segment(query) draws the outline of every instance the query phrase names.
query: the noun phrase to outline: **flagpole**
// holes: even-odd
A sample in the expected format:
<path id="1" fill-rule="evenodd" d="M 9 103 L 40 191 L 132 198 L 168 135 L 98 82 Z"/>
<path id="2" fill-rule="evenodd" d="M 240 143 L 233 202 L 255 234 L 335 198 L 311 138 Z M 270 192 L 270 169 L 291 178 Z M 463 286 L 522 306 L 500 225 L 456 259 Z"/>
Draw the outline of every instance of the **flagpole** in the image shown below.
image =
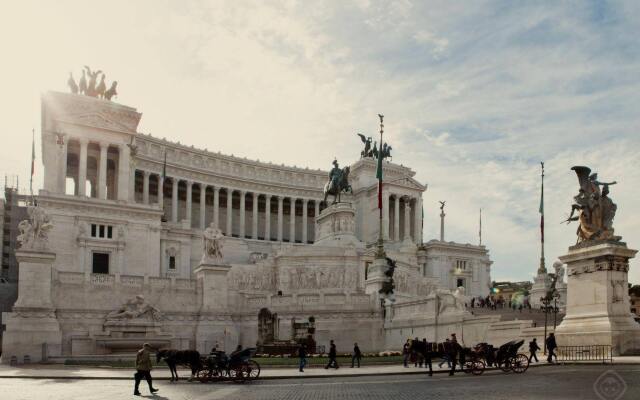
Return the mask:
<path id="1" fill-rule="evenodd" d="M 36 129 L 32 128 L 32 154 L 31 163 L 30 184 L 30 195 L 33 202 L 33 189 L 32 187 L 33 177 L 35 170 L 35 130 Z"/>
<path id="2" fill-rule="evenodd" d="M 479 218 L 479 245 L 482 246 L 482 210 L 480 207 Z"/>
<path id="3" fill-rule="evenodd" d="M 384 251 L 383 232 L 383 218 L 382 195 L 383 184 L 382 177 L 382 159 L 383 155 L 382 153 L 383 133 L 384 129 L 383 120 L 384 116 L 382 114 L 378 114 L 380 121 L 380 139 L 378 153 L 377 167 L 378 189 L 378 197 L 379 219 L 379 231 L 377 247 L 376 258 L 385 258 L 386 256 Z"/>
<path id="4" fill-rule="evenodd" d="M 544 245 L 544 162 L 540 162 L 541 166 L 541 191 L 540 204 L 539 211 L 541 215 L 540 223 L 541 245 L 541 249 L 540 266 L 537 274 L 543 274 L 547 272 L 545 264 Z"/>

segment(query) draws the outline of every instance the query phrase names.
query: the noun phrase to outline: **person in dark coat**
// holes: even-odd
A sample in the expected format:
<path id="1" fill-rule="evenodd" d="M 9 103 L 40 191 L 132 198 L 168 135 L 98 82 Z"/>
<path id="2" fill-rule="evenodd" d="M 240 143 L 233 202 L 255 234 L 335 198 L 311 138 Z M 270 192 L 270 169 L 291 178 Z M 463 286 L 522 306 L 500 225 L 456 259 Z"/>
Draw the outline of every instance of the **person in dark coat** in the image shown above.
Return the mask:
<path id="1" fill-rule="evenodd" d="M 307 354 L 306 353 L 306 348 L 304 343 L 299 345 L 300 346 L 298 350 L 299 364 L 299 372 L 304 372 L 304 366 L 305 368 L 307 362 L 306 359 Z"/>
<path id="2" fill-rule="evenodd" d="M 136 368 L 137 372 L 134 374 L 135 383 L 134 390 L 134 395 L 139 396 L 142 394 L 139 391 L 139 385 L 142 378 L 144 377 L 148 384 L 149 389 L 152 394 L 158 391 L 158 389 L 153 388 L 152 382 L 152 378 L 150 372 L 152 368 L 151 363 L 150 355 L 151 351 L 151 346 L 147 343 L 145 343 L 142 349 L 137 352 L 136 359 Z"/>
<path id="3" fill-rule="evenodd" d="M 360 368 L 360 363 L 362 355 L 359 347 L 357 343 L 354 343 L 354 347 L 352 357 L 352 363 L 351 368 L 354 368 L 355 361 L 357 361 L 357 367 Z"/>
<path id="4" fill-rule="evenodd" d="M 424 355 L 424 361 L 425 367 L 426 369 L 428 365 L 429 371 L 429 376 L 432 376 L 433 372 L 432 369 L 431 348 L 431 344 L 427 342 L 426 338 L 423 338 L 422 342 L 425 350 Z"/>
<path id="5" fill-rule="evenodd" d="M 540 348 L 537 343 L 537 339 L 533 337 L 533 339 L 529 344 L 529 352 L 530 350 L 529 362 L 531 362 L 534 358 L 536 362 L 540 362 L 539 361 L 537 357 L 536 352 L 540 350 Z"/>
<path id="6" fill-rule="evenodd" d="M 438 368 L 442 368 L 442 365 L 446 362 L 448 366 L 448 368 L 451 368 L 450 349 L 450 340 L 447 338 L 445 342 L 442 345 L 443 350 L 442 359 L 438 366 L 440 367 Z"/>
<path id="7" fill-rule="evenodd" d="M 548 353 L 547 363 L 551 363 L 553 362 L 552 358 L 555 357 L 557 362 L 557 356 L 554 352 L 557 347 L 556 340 L 554 334 L 555 333 L 550 333 L 546 340 L 546 345 Z"/>
<path id="8" fill-rule="evenodd" d="M 329 361 L 327 365 L 326 364 L 325 369 L 328 369 L 330 366 L 336 369 L 340 368 L 337 362 L 337 350 L 335 344 L 333 340 L 330 340 Z"/>
<path id="9" fill-rule="evenodd" d="M 461 353 L 462 349 L 460 345 L 459 345 L 457 341 L 451 341 L 449 344 L 449 353 L 448 355 L 451 362 L 451 368 L 449 374 L 451 376 L 453 376 L 455 372 L 458 357 Z M 461 368 L 462 370 L 462 365 Z"/>

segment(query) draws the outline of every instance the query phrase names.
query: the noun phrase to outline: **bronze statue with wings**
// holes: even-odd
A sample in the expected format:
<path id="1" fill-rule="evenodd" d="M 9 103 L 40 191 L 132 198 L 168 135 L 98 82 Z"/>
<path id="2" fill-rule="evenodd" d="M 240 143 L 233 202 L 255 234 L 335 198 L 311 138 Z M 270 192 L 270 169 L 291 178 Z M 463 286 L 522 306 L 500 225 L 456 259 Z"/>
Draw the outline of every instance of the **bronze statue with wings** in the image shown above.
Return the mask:
<path id="1" fill-rule="evenodd" d="M 364 137 L 366 136 L 360 133 L 357 133 L 364 145 L 364 149 L 361 152 L 361 158 L 371 157 L 370 152 L 371 154 L 371 144 L 372 138 L 370 137 Z"/>

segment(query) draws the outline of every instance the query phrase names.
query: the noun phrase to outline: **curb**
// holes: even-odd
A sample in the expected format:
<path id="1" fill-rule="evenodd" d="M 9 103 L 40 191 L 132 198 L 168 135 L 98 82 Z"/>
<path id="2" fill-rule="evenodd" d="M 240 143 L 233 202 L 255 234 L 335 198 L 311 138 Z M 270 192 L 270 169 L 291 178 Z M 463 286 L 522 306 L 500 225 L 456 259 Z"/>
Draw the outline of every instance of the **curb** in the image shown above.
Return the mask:
<path id="1" fill-rule="evenodd" d="M 260 377 L 258 381 L 267 380 L 304 379 L 350 378 L 355 377 L 380 376 L 424 375 L 428 376 L 428 371 L 423 369 L 423 370 L 400 372 L 390 372 L 356 373 L 345 375 L 292 375 L 270 376 Z M 0 379 L 27 379 L 36 380 L 40 379 L 47 380 L 133 380 L 133 373 L 131 377 L 119 376 L 114 376 L 110 377 L 106 376 L 99 377 L 81 376 L 49 376 L 45 375 L 39 376 L 26 376 L 0 375 Z M 583 363 L 561 364 L 551 364 L 541 363 L 539 364 L 531 364 L 529 368 L 548 367 L 555 365 L 586 365 Z M 153 379 L 159 381 L 170 381 L 171 377 L 154 377 Z M 444 369 L 442 370 L 433 371 L 433 374 L 448 374 L 449 370 Z M 491 367 L 487 367 L 484 371 L 499 371 L 499 368 Z M 180 380 L 187 383 L 187 379 L 184 378 Z M 456 375 L 462 373 L 457 370 Z M 193 383 L 200 383 L 194 379 Z M 232 382 L 225 379 L 223 382 Z M 622 363 L 618 363 L 615 365 L 622 365 Z M 630 365 L 639 365 L 637 364 L 627 364 Z"/>

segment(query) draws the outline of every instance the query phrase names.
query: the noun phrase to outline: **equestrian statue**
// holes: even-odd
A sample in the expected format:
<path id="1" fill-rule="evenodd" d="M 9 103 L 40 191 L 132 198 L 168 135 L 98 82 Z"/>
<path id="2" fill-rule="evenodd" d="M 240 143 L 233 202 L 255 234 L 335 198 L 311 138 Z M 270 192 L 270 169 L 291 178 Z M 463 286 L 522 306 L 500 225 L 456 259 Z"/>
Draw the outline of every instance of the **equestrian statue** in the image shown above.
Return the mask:
<path id="1" fill-rule="evenodd" d="M 329 180 L 324 187 L 324 199 L 325 203 L 329 194 L 333 195 L 334 197 L 332 204 L 340 202 L 340 196 L 343 191 L 353 193 L 351 186 L 348 181 L 349 172 L 351 171 L 349 166 L 341 169 L 336 159 L 333 162 L 334 167 L 329 174 Z"/>

